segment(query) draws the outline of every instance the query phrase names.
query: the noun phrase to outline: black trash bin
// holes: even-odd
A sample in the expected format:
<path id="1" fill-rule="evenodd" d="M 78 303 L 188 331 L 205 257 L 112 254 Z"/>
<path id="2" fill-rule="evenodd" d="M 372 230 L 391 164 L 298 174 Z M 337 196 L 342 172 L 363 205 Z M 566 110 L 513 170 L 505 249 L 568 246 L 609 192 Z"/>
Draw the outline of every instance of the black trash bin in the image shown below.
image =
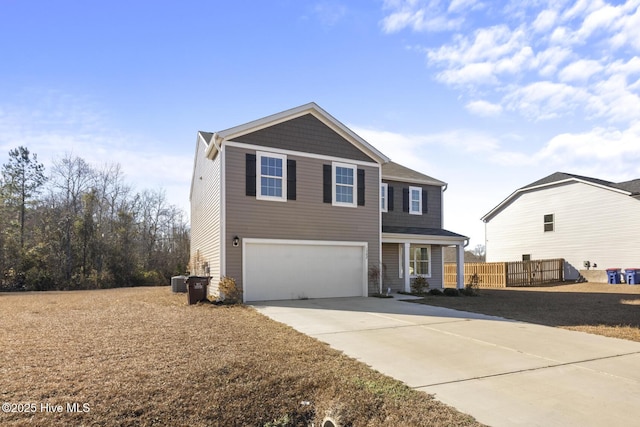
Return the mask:
<path id="1" fill-rule="evenodd" d="M 207 289 L 210 279 L 209 277 L 197 276 L 189 276 L 186 280 L 188 304 L 190 305 L 195 304 L 198 302 L 206 300 L 207 294 Z"/>

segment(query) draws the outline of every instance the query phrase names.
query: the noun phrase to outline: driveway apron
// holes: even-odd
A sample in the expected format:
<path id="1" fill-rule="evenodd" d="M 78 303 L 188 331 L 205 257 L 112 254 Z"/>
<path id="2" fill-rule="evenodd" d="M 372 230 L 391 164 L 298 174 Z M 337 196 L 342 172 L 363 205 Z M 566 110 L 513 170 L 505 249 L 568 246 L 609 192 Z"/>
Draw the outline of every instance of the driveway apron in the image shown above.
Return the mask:
<path id="1" fill-rule="evenodd" d="M 439 400 L 475 417 L 480 422 L 494 426 L 640 426 L 640 343 L 514 321 L 501 318 L 400 301 L 396 299 L 362 298 L 331 298 L 323 299 L 260 302 L 252 304 L 260 312 L 301 332 L 318 339 L 383 373 L 399 380 L 418 390 L 433 394 Z"/>

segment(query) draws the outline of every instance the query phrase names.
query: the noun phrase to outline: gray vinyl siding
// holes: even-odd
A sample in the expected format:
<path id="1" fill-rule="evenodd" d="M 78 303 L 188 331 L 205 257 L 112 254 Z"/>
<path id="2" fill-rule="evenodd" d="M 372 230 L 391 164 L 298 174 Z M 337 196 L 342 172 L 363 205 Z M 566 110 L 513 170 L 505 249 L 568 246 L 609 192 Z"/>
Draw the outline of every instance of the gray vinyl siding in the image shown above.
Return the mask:
<path id="1" fill-rule="evenodd" d="M 383 293 L 390 287 L 393 292 L 404 291 L 404 279 L 399 277 L 399 272 L 400 268 L 399 257 L 400 252 L 398 243 L 382 243 L 382 259 L 383 281 Z"/>
<path id="2" fill-rule="evenodd" d="M 216 294 L 221 272 L 221 175 L 222 155 L 218 154 L 214 160 L 207 159 L 204 154 L 205 144 L 198 143 L 194 169 L 193 186 L 191 197 L 191 231 L 190 274 L 203 276 L 208 275 L 212 277 L 211 282 L 210 293 Z"/>
<path id="3" fill-rule="evenodd" d="M 399 278 L 400 264 L 399 257 L 400 249 L 398 243 L 382 243 L 383 286 L 383 292 L 389 287 L 394 291 L 404 291 L 404 278 Z M 431 277 L 427 278 L 430 288 L 442 288 L 444 284 L 443 277 L 443 265 L 442 246 L 436 245 L 431 245 Z"/>
<path id="4" fill-rule="evenodd" d="M 233 248 L 231 239 L 236 235 L 242 238 L 259 238 L 305 240 L 346 241 L 368 242 L 368 266 L 377 265 L 379 261 L 379 241 L 380 235 L 379 212 L 379 167 L 357 166 L 365 171 L 365 206 L 359 206 L 355 208 L 334 206 L 329 203 L 323 203 L 323 164 L 331 164 L 329 161 L 298 156 L 288 155 L 287 159 L 296 161 L 297 200 L 289 200 L 282 202 L 259 200 L 254 196 L 245 196 L 245 155 L 256 151 L 235 147 L 227 147 L 226 156 L 226 248 L 226 275 L 234 278 L 238 284 L 242 286 L 242 245 Z M 369 293 L 376 292 L 375 285 L 369 282 Z"/>
<path id="5" fill-rule="evenodd" d="M 386 180 L 382 180 L 390 187 L 393 187 L 393 199 L 394 207 L 393 211 L 383 212 L 382 217 L 383 226 L 419 227 L 424 228 L 442 228 L 442 194 L 441 187 Z M 403 211 L 403 189 L 411 187 L 420 187 L 427 192 L 427 212 L 420 215 L 413 215 Z"/>
<path id="6" fill-rule="evenodd" d="M 431 277 L 427 279 L 429 284 L 430 288 L 444 288 L 443 267 L 443 255 L 442 246 L 436 245 L 431 245 Z"/>
<path id="7" fill-rule="evenodd" d="M 261 146 L 323 155 L 370 162 L 376 162 L 311 114 L 307 114 L 300 117 L 253 132 L 234 139 L 234 141 Z"/>

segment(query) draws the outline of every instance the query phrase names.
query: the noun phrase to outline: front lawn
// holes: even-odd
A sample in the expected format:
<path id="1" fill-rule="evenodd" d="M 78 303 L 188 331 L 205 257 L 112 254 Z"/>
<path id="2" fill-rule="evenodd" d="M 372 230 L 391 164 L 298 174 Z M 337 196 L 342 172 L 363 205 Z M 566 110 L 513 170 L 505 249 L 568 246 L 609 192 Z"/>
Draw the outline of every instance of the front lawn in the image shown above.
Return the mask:
<path id="1" fill-rule="evenodd" d="M 478 296 L 447 297 L 430 295 L 416 302 L 503 317 L 523 321 L 636 341 L 640 341 L 640 285 L 612 285 L 597 283 L 570 283 L 544 287 L 526 288 L 480 289 Z"/>
<path id="2" fill-rule="evenodd" d="M 376 425 L 403 426 L 470 426 L 479 425 L 470 417 L 371 369 L 316 340 L 269 319 L 248 307 L 232 307 L 203 304 L 187 306 L 185 294 L 172 294 L 168 287 L 84 291 L 0 294 L 0 344 L 0 401 L 13 404 L 0 412 L 0 425 L 14 425 L 187 426 L 250 426 L 319 425 L 325 414 L 331 413 L 356 426 Z"/>

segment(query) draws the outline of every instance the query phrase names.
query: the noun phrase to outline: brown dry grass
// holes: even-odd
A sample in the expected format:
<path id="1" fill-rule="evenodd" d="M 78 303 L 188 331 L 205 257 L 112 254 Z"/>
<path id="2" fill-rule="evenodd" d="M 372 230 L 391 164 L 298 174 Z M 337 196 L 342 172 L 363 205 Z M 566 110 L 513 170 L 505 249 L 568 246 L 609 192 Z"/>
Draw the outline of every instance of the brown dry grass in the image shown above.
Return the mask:
<path id="1" fill-rule="evenodd" d="M 261 426 L 288 416 L 291 422 L 277 425 L 306 425 L 310 420 L 318 424 L 327 411 L 332 411 L 355 425 L 425 426 L 478 425 L 472 418 L 440 403 L 428 396 L 380 374 L 315 340 L 267 318 L 248 307 L 231 307 L 203 304 L 187 306 L 185 294 L 172 294 L 167 287 L 17 294 L 0 294 L 1 313 L 0 402 L 37 404 L 36 413 L 0 413 L 0 425 L 88 425 L 149 426 L 153 425 L 226 426 Z M 88 404 L 89 413 L 67 413 L 66 404 Z M 42 412 L 41 404 L 63 405 L 63 414 Z"/>
<path id="2" fill-rule="evenodd" d="M 428 296 L 422 303 L 492 315 L 523 321 L 629 340 L 640 341 L 640 285 L 611 285 L 599 283 L 581 283 L 579 284 L 558 284 L 546 287 L 493 289 L 479 289 L 479 296 L 467 297 L 444 297 Z"/>

